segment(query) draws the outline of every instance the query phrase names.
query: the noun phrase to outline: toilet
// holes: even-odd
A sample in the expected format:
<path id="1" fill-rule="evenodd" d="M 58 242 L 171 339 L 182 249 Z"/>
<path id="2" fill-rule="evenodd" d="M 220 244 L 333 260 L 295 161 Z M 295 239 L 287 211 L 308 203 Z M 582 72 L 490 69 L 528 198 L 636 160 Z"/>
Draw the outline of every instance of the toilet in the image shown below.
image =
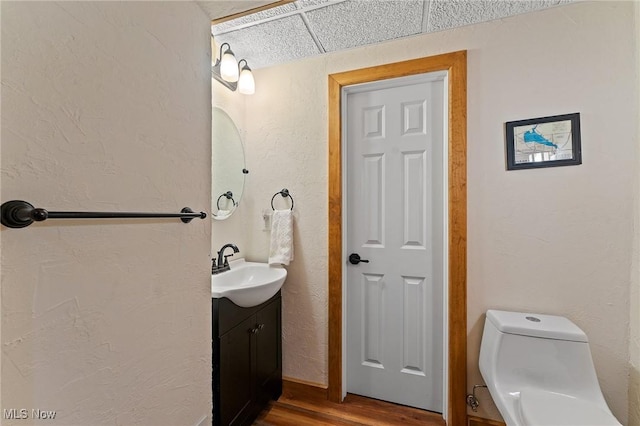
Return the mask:
<path id="1" fill-rule="evenodd" d="M 586 334 L 576 325 L 566 318 L 558 316 L 489 310 L 486 316 L 480 352 L 479 368 L 493 399 L 508 426 L 617 426 L 621 425 L 613 415 L 604 400 L 595 371 Z"/>

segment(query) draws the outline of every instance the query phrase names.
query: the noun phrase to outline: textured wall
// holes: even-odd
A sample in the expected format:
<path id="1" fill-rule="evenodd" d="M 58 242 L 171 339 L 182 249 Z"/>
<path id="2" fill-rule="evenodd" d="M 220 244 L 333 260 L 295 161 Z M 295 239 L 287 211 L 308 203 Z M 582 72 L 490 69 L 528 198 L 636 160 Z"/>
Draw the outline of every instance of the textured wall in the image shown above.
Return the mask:
<path id="1" fill-rule="evenodd" d="M 567 315 L 587 332 L 603 392 L 615 415 L 626 424 L 628 400 L 629 306 L 634 190 L 630 183 L 636 175 L 637 115 L 637 45 L 632 2 L 596 2 L 569 5 L 501 20 L 317 57 L 256 71 L 257 91 L 246 104 L 244 123 L 251 180 L 246 190 L 242 211 L 247 220 L 226 224 L 226 234 L 248 235 L 246 257 L 265 260 L 269 252 L 260 214 L 274 192 L 287 186 L 296 200 L 296 258 L 291 264 L 283 293 L 284 375 L 323 384 L 327 381 L 327 74 L 464 49 L 468 49 L 468 385 L 482 382 L 477 363 L 485 310 L 492 308 L 520 310 Z M 583 166 L 505 172 L 503 125 L 505 121 L 580 111 L 582 119 Z M 481 416 L 498 416 L 487 393 L 480 391 Z"/>
<path id="2" fill-rule="evenodd" d="M 210 211 L 210 91 L 209 20 L 194 2 L 1 2 L 2 51 L 2 200 L 23 199 L 52 210 L 179 211 L 184 206 Z M 2 314 L 2 403 L 0 408 L 57 410 L 51 425 L 196 425 L 211 413 L 210 346 L 210 281 L 209 274 L 210 220 L 197 220 L 187 225 L 177 220 L 107 221 L 49 221 L 20 230 L 2 229 Z M 7 425 L 36 423 L 32 419 L 2 422 Z"/>
<path id="3" fill-rule="evenodd" d="M 283 288 L 283 374 L 288 377 L 319 383 L 326 383 L 327 337 L 327 228 L 326 195 L 327 176 L 326 133 L 326 71 L 323 64 L 316 68 L 317 60 L 298 62 L 297 67 L 279 67 L 256 73 L 257 86 L 256 93 L 246 104 L 245 126 L 247 159 L 250 175 L 243 199 L 244 206 L 240 210 L 245 217 L 241 234 L 250 234 L 246 254 L 247 259 L 267 261 L 270 233 L 263 230 L 262 210 L 270 208 L 271 196 L 283 188 L 288 188 L 295 201 L 294 232 L 295 260 L 287 267 L 288 277 Z M 278 209 L 289 205 L 278 195 L 273 203 Z"/>
<path id="4" fill-rule="evenodd" d="M 630 312 L 630 365 L 629 388 L 629 426 L 640 426 L 640 232 L 637 231 L 640 227 L 640 152 L 636 152 L 635 160 L 637 165 L 634 178 L 634 213 L 634 234 L 632 264 L 632 284 L 630 298 L 631 307 Z M 640 47 L 635 51 L 636 67 L 636 93 L 640 93 Z M 635 2 L 635 24 L 636 40 L 640 40 L 640 3 Z M 637 109 L 638 115 L 636 121 L 636 129 L 635 134 L 640 134 L 640 108 Z M 640 102 L 640 98 L 636 97 L 636 102 Z"/>
<path id="5" fill-rule="evenodd" d="M 247 167 L 249 171 L 241 204 L 232 217 L 224 221 L 213 221 L 212 236 L 214 253 L 225 242 L 235 242 L 241 250 L 238 255 L 254 261 L 267 261 L 270 233 L 264 230 L 263 210 L 271 210 L 270 201 L 273 194 L 284 188 L 289 189 L 295 201 L 294 237 L 295 259 L 287 268 L 288 277 L 283 289 L 283 374 L 288 377 L 320 383 L 326 382 L 327 339 L 326 244 L 326 142 L 316 143 L 316 138 L 326 132 L 326 112 L 322 112 L 324 118 L 319 120 L 307 112 L 307 100 L 326 96 L 322 86 L 311 85 L 312 93 L 305 93 L 305 86 L 287 87 L 287 101 L 283 102 L 277 88 L 282 82 L 274 82 L 267 77 L 256 81 L 256 95 L 248 96 L 232 93 L 216 82 L 213 82 L 213 104 L 222 108 L 234 119 L 245 142 Z M 278 209 L 288 205 L 279 195 L 273 202 Z"/>

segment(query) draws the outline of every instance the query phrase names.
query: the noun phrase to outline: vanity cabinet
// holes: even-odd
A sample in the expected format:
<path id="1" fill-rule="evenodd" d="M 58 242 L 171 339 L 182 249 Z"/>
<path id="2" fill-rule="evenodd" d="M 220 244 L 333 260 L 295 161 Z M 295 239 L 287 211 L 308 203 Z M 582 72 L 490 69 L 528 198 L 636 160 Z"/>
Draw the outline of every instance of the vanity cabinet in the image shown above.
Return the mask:
<path id="1" fill-rule="evenodd" d="M 226 298 L 212 299 L 213 367 L 213 413 L 214 425 L 250 425 L 271 399 L 278 399 L 282 391 L 281 299 L 279 291 L 275 296 L 259 306 L 248 308 L 241 308 Z"/>

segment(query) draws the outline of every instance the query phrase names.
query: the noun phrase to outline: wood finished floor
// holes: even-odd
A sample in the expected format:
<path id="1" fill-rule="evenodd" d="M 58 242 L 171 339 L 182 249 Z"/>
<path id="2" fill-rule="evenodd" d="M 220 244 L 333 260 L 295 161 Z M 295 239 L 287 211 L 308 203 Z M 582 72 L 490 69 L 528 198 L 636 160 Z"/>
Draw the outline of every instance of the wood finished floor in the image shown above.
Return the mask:
<path id="1" fill-rule="evenodd" d="M 350 394 L 349 393 L 342 404 L 326 401 L 326 390 L 302 384 L 284 381 L 282 395 L 278 400 L 273 402 L 262 412 L 254 423 L 254 426 L 306 426 L 329 425 L 335 426 L 350 425 L 399 425 L 444 426 L 445 422 L 439 414 Z"/>

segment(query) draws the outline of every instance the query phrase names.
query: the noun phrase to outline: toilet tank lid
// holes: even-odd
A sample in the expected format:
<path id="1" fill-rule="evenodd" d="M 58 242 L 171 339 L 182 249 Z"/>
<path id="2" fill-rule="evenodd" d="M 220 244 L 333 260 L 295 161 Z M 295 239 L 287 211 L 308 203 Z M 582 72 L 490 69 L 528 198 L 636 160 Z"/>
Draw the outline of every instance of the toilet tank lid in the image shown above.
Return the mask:
<path id="1" fill-rule="evenodd" d="M 544 338 L 569 341 L 582 342 L 589 342 L 586 334 L 575 324 L 565 317 L 539 314 L 525 313 L 492 310 L 488 310 L 486 314 L 488 320 L 501 332 L 511 334 Z"/>

